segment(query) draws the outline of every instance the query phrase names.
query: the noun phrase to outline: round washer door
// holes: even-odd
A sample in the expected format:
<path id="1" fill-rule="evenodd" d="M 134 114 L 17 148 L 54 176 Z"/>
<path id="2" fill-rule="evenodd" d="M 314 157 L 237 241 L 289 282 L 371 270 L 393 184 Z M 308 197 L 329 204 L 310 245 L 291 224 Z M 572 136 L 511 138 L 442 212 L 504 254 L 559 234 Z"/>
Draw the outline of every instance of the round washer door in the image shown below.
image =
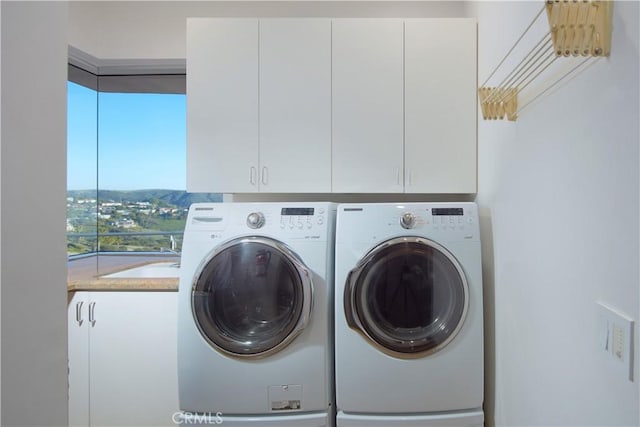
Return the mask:
<path id="1" fill-rule="evenodd" d="M 348 275 L 344 298 L 344 309 L 349 326 L 361 332 L 375 344 L 390 352 L 406 355 L 427 355 L 444 348 L 456 335 L 462 327 L 467 313 L 469 293 L 467 281 L 463 269 L 450 252 L 440 245 L 428 239 L 416 237 L 400 237 L 383 242 L 368 253 Z"/>
<path id="2" fill-rule="evenodd" d="M 311 315 L 312 299 L 312 285 L 310 272 L 295 253 L 279 241 L 264 237 L 244 237 L 230 241 L 213 251 L 201 265 L 196 274 L 192 290 L 192 308 L 195 321 L 202 336 L 219 351 L 236 356 L 263 356 L 279 351 L 292 341 L 306 326 Z"/>

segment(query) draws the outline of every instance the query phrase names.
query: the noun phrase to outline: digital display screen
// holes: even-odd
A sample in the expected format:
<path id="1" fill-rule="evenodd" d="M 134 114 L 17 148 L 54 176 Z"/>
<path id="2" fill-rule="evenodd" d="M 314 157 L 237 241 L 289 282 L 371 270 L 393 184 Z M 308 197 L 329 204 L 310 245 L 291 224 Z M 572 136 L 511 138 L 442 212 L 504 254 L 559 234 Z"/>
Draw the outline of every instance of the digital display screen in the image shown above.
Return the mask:
<path id="1" fill-rule="evenodd" d="M 435 216 L 463 216 L 463 208 L 433 208 L 432 211 L 432 215 Z"/>
<path id="2" fill-rule="evenodd" d="M 282 208 L 281 213 L 281 215 L 286 216 L 284 215 L 293 216 L 310 216 L 314 215 L 314 208 Z"/>

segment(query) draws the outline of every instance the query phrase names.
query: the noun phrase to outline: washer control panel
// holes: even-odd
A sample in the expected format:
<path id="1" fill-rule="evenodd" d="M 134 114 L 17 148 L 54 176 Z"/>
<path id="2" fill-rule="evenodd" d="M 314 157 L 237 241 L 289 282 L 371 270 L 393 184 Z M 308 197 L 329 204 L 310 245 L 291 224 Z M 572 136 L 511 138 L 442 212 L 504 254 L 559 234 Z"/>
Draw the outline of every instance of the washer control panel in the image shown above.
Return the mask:
<path id="1" fill-rule="evenodd" d="M 400 224 L 403 228 L 408 229 L 412 229 L 415 224 L 415 217 L 413 213 L 409 212 L 404 212 L 400 218 Z"/>
<path id="2" fill-rule="evenodd" d="M 261 212 L 251 212 L 247 217 L 246 222 L 248 227 L 252 229 L 258 229 L 262 227 L 264 225 L 265 221 L 265 217 L 263 213 Z"/>
<path id="3" fill-rule="evenodd" d="M 332 213 L 329 208 L 315 204 L 303 205 L 285 205 L 271 206 L 265 204 L 261 206 L 253 206 L 249 209 L 244 210 L 238 217 L 233 219 L 233 223 L 247 231 L 251 230 L 291 238 L 316 239 L 325 233 Z M 233 218 L 233 214 L 229 216 Z"/>
<path id="4" fill-rule="evenodd" d="M 311 230 L 316 228 L 323 227 L 326 221 L 326 208 L 306 207 L 300 207 L 290 208 L 282 207 L 280 213 L 279 227 L 283 230 Z"/>
<path id="5" fill-rule="evenodd" d="M 214 203 L 195 203 L 190 207 L 185 232 L 196 232 L 205 231 L 213 238 L 227 238 L 244 235 L 265 235 L 279 238 L 321 240 L 332 238 L 335 225 L 336 205 L 328 202 L 313 202 L 294 204 L 274 202 L 270 203 Z"/>

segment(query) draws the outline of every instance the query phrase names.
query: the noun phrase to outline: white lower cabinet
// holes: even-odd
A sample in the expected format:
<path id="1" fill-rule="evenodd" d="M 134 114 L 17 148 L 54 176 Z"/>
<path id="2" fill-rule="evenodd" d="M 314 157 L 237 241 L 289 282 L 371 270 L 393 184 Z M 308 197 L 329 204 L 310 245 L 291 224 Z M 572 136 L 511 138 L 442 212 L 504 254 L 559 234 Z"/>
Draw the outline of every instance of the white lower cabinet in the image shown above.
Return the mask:
<path id="1" fill-rule="evenodd" d="M 76 292 L 69 304 L 69 426 L 173 426 L 174 413 L 179 410 L 177 376 L 177 292 Z"/>
<path id="2" fill-rule="evenodd" d="M 88 313 L 88 292 L 75 292 L 68 306 L 68 362 L 69 366 L 68 377 L 68 408 L 69 426 L 89 426 L 89 336 Z"/>

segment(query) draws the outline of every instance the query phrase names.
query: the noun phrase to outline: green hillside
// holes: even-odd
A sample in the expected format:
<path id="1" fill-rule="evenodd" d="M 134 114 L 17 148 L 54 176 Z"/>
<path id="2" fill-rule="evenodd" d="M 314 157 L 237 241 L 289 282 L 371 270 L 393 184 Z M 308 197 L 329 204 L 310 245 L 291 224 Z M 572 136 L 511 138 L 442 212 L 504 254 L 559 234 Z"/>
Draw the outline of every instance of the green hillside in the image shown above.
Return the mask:
<path id="1" fill-rule="evenodd" d="M 155 189 L 149 189 L 147 190 L 121 191 L 107 190 L 102 190 L 98 191 L 97 198 L 100 202 L 150 202 L 159 205 L 170 205 L 187 208 L 193 203 L 206 202 L 222 202 L 222 195 L 217 193 L 187 193 L 187 191 Z M 71 190 L 67 192 L 67 196 L 76 199 L 96 199 L 96 190 Z"/>

